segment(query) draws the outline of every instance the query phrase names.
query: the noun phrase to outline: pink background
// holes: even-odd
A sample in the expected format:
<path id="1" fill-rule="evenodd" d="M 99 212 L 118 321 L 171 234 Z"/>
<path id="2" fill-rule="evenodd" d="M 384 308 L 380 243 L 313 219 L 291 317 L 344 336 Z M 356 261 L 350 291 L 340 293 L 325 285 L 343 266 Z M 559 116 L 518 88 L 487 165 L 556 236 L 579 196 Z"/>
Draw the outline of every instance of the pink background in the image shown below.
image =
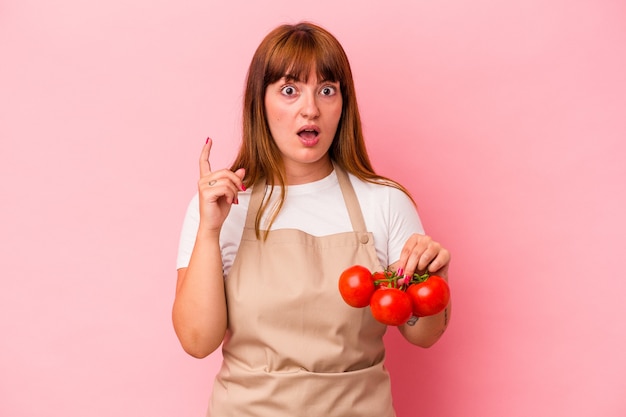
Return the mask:
<path id="1" fill-rule="evenodd" d="M 268 31 L 279 23 L 309 19 L 324 25 L 340 39 L 351 58 L 370 152 L 378 170 L 406 184 L 417 198 L 426 229 L 454 252 L 451 276 L 455 305 L 450 331 L 428 351 L 406 345 L 393 328 L 388 334 L 388 360 L 399 417 L 626 416 L 626 349 L 624 256 L 626 192 L 626 5 L 622 0 L 434 1 L 339 2 L 335 0 L 250 2 L 110 0 L 105 2 L 0 0 L 0 275 L 0 416 L 203 416 L 212 380 L 220 361 L 219 353 L 199 361 L 183 354 L 170 323 L 178 235 L 185 207 L 195 190 L 198 154 L 207 134 L 214 138 L 213 166 L 228 166 L 237 148 L 243 79 L 253 50 Z"/>

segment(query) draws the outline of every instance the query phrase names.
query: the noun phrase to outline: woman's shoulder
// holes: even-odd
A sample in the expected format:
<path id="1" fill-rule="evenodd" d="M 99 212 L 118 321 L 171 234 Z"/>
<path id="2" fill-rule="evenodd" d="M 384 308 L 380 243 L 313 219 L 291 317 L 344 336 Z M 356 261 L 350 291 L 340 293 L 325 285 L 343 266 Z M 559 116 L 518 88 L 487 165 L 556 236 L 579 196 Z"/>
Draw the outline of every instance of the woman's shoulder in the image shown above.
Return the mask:
<path id="1" fill-rule="evenodd" d="M 382 198 L 394 200 L 403 200 L 411 201 L 410 197 L 400 189 L 395 187 L 390 182 L 382 181 L 384 180 L 370 182 L 359 178 L 352 174 L 349 174 L 353 186 L 359 198 Z"/>

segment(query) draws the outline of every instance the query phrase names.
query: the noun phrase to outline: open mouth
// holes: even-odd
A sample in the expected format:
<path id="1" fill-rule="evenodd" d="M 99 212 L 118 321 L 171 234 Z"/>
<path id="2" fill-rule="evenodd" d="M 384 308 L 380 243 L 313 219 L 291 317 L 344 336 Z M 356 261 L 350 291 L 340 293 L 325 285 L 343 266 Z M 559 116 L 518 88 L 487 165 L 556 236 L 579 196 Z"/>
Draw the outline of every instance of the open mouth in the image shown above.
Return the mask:
<path id="1" fill-rule="evenodd" d="M 319 134 L 319 131 L 317 127 L 305 127 L 300 130 L 299 130 L 297 134 L 303 139 L 307 141 L 312 141 L 316 139 Z"/>

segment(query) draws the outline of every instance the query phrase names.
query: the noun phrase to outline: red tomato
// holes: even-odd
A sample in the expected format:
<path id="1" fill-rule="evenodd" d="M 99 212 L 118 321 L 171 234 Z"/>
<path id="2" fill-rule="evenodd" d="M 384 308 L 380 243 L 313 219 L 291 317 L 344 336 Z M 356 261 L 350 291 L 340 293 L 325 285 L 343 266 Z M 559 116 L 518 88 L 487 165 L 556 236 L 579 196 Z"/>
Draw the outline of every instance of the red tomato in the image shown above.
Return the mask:
<path id="1" fill-rule="evenodd" d="M 340 276 L 338 285 L 341 296 L 348 305 L 359 308 L 369 306 L 370 299 L 375 289 L 374 283 L 372 279 L 372 273 L 366 268 L 359 265 L 354 265 L 345 270 Z"/>
<path id="2" fill-rule="evenodd" d="M 370 306 L 373 317 L 380 322 L 387 325 L 398 326 L 407 322 L 412 314 L 412 307 L 410 297 L 404 292 L 397 288 L 381 287 L 374 292 L 371 297 Z"/>
<path id="3" fill-rule="evenodd" d="M 450 292 L 449 287 L 445 280 L 438 276 L 432 275 L 424 281 L 420 283 L 410 285 L 406 291 L 412 301 L 413 307 L 413 314 L 419 317 L 434 315 L 442 311 L 448 304 L 450 297 Z"/>

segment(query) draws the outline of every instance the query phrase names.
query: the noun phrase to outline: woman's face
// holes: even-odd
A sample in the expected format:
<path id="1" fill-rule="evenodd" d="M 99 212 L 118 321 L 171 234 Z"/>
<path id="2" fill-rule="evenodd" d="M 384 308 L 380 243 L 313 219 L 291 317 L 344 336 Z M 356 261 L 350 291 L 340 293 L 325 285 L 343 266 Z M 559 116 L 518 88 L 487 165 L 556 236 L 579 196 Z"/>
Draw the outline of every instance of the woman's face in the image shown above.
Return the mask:
<path id="1" fill-rule="evenodd" d="M 265 95 L 265 109 L 271 134 L 282 155 L 287 175 L 288 183 L 295 184 L 323 178 L 332 171 L 332 165 L 328 153 L 336 132 L 342 111 L 342 99 L 339 83 L 319 80 L 313 70 L 306 82 L 285 77 L 267 87 Z"/>

